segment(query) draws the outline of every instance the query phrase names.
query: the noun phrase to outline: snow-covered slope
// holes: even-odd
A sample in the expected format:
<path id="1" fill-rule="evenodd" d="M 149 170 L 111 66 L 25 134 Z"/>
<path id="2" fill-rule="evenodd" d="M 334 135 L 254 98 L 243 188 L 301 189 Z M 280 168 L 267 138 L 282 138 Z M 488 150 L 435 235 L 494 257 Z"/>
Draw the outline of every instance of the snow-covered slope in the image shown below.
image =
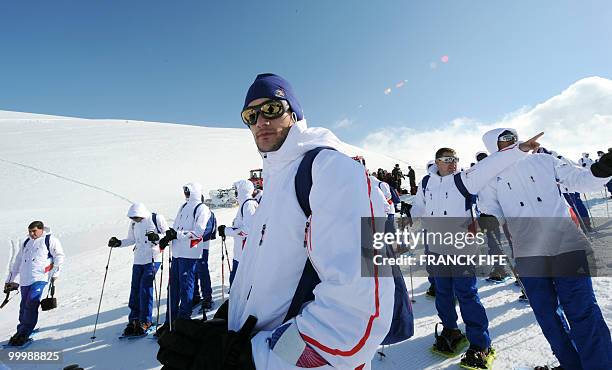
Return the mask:
<path id="1" fill-rule="evenodd" d="M 113 250 L 95 342 L 89 339 L 92 333 L 104 271 L 109 254 L 106 242 L 112 234 L 122 238 L 127 230 L 128 220 L 125 215 L 130 201 L 142 201 L 150 208 L 173 219 L 182 200 L 181 186 L 188 181 L 200 181 L 206 189 L 228 187 L 237 179 L 247 177 L 249 169 L 261 167 L 261 160 L 248 130 L 212 128 L 171 124 L 116 120 L 90 120 L 0 111 L 0 259 L 0 274 L 4 277 L 10 241 L 17 243 L 24 238 L 29 221 L 40 219 L 50 226 L 62 241 L 67 254 L 66 267 L 57 287 L 58 309 L 40 313 L 39 326 L 41 330 L 30 350 L 63 349 L 64 364 L 77 363 L 91 369 L 156 369 L 160 367 L 155 358 L 157 343 L 147 339 L 120 343 L 117 338 L 126 322 L 132 255 L 130 248 Z M 519 289 L 510 284 L 497 286 L 483 285 L 481 290 L 484 303 L 488 310 L 494 344 L 499 353 L 495 368 L 508 369 L 520 358 L 522 363 L 539 364 L 554 360 L 528 306 L 516 301 Z M 433 302 L 423 297 L 428 284 L 425 278 L 414 278 L 415 293 L 416 335 L 411 340 L 385 350 L 385 360 L 373 362 L 373 369 L 440 369 L 456 367 L 456 361 L 444 361 L 429 352 L 434 324 L 438 321 Z M 18 296 L 0 311 L 0 340 L 5 340 L 14 332 L 19 309 Z M 221 241 L 217 240 L 212 243 L 210 261 L 215 299 L 219 302 L 221 297 Z M 595 284 L 600 304 L 609 325 L 612 320 L 611 279 L 597 279 Z M 391 168 L 396 160 L 355 148 L 355 154 L 365 155 L 371 168 Z M 237 209 L 220 209 L 215 211 L 220 223 L 230 223 Z M 10 367 L 17 369 L 58 369 L 58 365 L 29 364 Z M 596 198 L 593 210 L 605 214 L 605 202 Z M 165 287 L 168 271 L 166 262 L 163 281 Z M 231 255 L 231 241 L 227 246 Z M 225 268 L 225 282 L 229 274 Z"/>

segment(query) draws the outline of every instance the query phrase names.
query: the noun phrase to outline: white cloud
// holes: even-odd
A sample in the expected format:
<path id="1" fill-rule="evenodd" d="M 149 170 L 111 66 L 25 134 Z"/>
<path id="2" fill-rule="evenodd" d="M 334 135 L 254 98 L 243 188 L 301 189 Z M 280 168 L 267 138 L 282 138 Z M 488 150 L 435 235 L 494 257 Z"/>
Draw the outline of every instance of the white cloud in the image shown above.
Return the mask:
<path id="1" fill-rule="evenodd" d="M 497 122 L 488 123 L 462 117 L 429 130 L 416 130 L 408 127 L 384 129 L 369 134 L 360 145 L 368 150 L 384 153 L 403 160 L 417 168 L 423 168 L 426 162 L 433 158 L 436 149 L 445 146 L 455 148 L 460 156 L 462 166 L 468 167 L 476 152 L 485 149 L 481 139 L 483 133 L 495 127 L 512 127 L 517 129 L 521 139 L 525 140 L 541 131 L 546 133 L 540 140 L 543 146 L 576 161 L 582 152 L 590 152 L 593 158 L 598 150 L 605 150 L 612 146 L 610 139 L 612 131 L 612 80 L 599 77 L 590 77 L 577 81 L 561 93 L 534 107 L 525 107 L 513 112 L 509 113 Z"/>
<path id="2" fill-rule="evenodd" d="M 338 129 L 345 128 L 349 127 L 353 125 L 354 121 L 351 120 L 347 118 L 345 118 L 341 120 L 335 122 L 333 126 L 334 129 Z"/>

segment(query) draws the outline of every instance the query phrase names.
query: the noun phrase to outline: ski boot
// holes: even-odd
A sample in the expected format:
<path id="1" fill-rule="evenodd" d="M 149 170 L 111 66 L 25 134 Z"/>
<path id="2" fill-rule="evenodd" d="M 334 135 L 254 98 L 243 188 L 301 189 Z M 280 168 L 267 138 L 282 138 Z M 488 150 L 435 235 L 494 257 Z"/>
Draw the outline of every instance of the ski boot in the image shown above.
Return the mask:
<path id="1" fill-rule="evenodd" d="M 202 301 L 202 310 L 205 311 L 211 310 L 213 307 L 213 302 L 212 297 L 205 297 Z"/>
<path id="2" fill-rule="evenodd" d="M 16 333 L 9 339 L 8 344 L 9 346 L 13 346 L 18 347 L 22 346 L 27 342 L 28 338 L 26 335 L 20 333 Z"/>
<path id="3" fill-rule="evenodd" d="M 135 320 L 130 322 L 129 322 L 123 332 L 123 336 L 130 336 L 135 335 L 136 328 L 140 326 L 137 320 Z"/>
<path id="4" fill-rule="evenodd" d="M 431 298 L 435 298 L 436 293 L 435 290 L 435 286 L 432 284 L 425 293 L 427 297 Z"/>
<path id="5" fill-rule="evenodd" d="M 163 326 L 158 327 L 155 333 L 154 332 L 154 337 L 158 338 L 162 336 L 165 332 L 169 330 L 169 326 L 167 322 L 162 325 Z"/>
<path id="6" fill-rule="evenodd" d="M 466 338 L 463 333 L 461 333 L 460 329 L 453 329 L 443 328 L 442 332 L 438 335 L 438 325 L 442 325 L 441 323 L 437 323 L 435 327 L 435 342 L 432 347 L 431 351 L 446 357 L 454 357 L 458 355 L 468 343 Z"/>
<path id="7" fill-rule="evenodd" d="M 509 276 L 503 268 L 494 268 L 491 272 L 486 280 L 493 283 L 499 284 L 509 280 Z"/>
<path id="8" fill-rule="evenodd" d="M 462 358 L 459 367 L 472 370 L 487 369 L 491 369 L 493 361 L 495 357 L 495 350 L 491 347 L 483 350 L 476 347 L 471 346 L 466 352 Z"/>
<path id="9" fill-rule="evenodd" d="M 192 301 L 192 309 L 199 305 L 202 300 L 200 296 L 195 296 Z"/>

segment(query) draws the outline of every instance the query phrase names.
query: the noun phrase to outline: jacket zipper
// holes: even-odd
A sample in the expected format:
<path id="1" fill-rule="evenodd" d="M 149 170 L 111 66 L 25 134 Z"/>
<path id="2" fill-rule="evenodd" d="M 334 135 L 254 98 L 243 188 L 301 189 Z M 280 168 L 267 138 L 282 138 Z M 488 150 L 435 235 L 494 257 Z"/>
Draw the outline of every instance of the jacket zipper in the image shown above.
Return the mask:
<path id="1" fill-rule="evenodd" d="M 261 232 L 261 237 L 259 242 L 259 246 L 261 246 L 263 242 L 263 239 L 265 234 L 266 224 L 263 224 Z"/>
<path id="2" fill-rule="evenodd" d="M 310 224 L 310 219 L 306 221 L 304 233 L 304 248 L 307 248 L 307 240 L 308 232 Z"/>

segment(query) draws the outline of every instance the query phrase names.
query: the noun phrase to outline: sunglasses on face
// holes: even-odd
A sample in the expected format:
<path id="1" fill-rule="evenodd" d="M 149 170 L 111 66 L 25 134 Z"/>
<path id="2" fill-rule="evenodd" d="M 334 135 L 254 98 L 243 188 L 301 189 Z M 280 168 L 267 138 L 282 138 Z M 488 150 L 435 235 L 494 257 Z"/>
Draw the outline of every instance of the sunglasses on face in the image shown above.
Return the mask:
<path id="1" fill-rule="evenodd" d="M 269 119 L 275 119 L 280 117 L 289 110 L 289 106 L 287 102 L 283 100 L 269 100 L 257 105 L 248 107 L 243 110 L 241 114 L 242 120 L 247 126 L 256 125 L 259 114 L 261 113 L 262 117 Z"/>
<path id="2" fill-rule="evenodd" d="M 455 156 L 443 156 L 436 159 L 446 164 L 455 163 L 459 162 L 459 158 Z"/>
<path id="3" fill-rule="evenodd" d="M 499 137 L 498 140 L 500 142 L 508 142 L 515 141 L 518 139 L 516 135 L 512 134 L 507 134 Z"/>

